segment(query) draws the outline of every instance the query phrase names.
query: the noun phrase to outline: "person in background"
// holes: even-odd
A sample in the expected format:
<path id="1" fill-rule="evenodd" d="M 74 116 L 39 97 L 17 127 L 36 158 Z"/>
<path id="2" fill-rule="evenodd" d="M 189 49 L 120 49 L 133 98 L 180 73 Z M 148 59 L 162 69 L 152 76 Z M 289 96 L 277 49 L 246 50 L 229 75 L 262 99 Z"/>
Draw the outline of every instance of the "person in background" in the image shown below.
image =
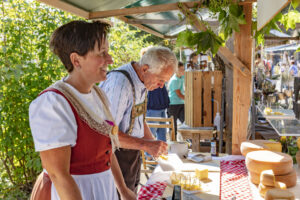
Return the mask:
<path id="1" fill-rule="evenodd" d="M 262 88 L 262 84 L 264 79 L 264 73 L 265 67 L 261 58 L 261 54 L 259 53 L 257 53 L 255 57 L 256 58 L 255 61 L 255 73 L 256 87 L 257 89 L 261 89 Z"/>
<path id="2" fill-rule="evenodd" d="M 148 92 L 147 108 L 147 112 L 146 116 L 149 117 L 155 117 L 166 118 L 166 109 L 168 108 L 170 101 L 168 96 L 168 92 L 164 84 L 163 88 L 158 88 L 154 90 Z M 150 128 L 151 131 L 154 137 L 158 140 L 160 140 L 166 142 L 166 128 Z M 152 47 L 151 45 L 150 47 L 144 48 L 141 51 L 141 57 L 145 54 L 148 49 Z M 151 155 L 147 154 L 145 155 L 149 156 Z M 163 123 L 165 122 L 160 122 Z"/>
<path id="3" fill-rule="evenodd" d="M 105 91 L 112 106 L 112 111 L 116 124 L 120 127 L 119 136 L 120 144 L 121 148 L 116 153 L 126 184 L 132 191 L 137 192 L 137 188 L 140 178 L 141 159 L 140 158 L 140 150 L 143 150 L 155 157 L 166 154 L 168 145 L 164 142 L 154 138 L 145 120 L 147 104 L 146 101 L 147 92 L 155 89 L 159 87 L 163 88 L 164 84 L 169 80 L 174 72 L 177 68 L 177 60 L 175 54 L 169 49 L 165 47 L 153 47 L 148 49 L 138 62 L 132 62 L 124 65 L 110 72 L 106 81 L 100 84 L 100 87 Z"/>
<path id="4" fill-rule="evenodd" d="M 168 109 L 168 117 L 173 116 L 174 118 L 175 132 L 175 138 L 177 138 L 177 120 L 178 118 L 182 124 L 184 121 L 184 72 L 184 64 L 181 62 L 178 63 L 178 68 L 175 74 L 173 75 L 168 84 L 169 95 L 170 101 L 170 105 Z"/>
<path id="5" fill-rule="evenodd" d="M 291 75 L 295 77 L 298 76 L 298 68 L 295 64 L 295 62 L 296 61 L 292 60 L 290 61 L 291 65 L 289 69 L 290 76 Z"/>
<path id="6" fill-rule="evenodd" d="M 105 93 L 94 84 L 106 80 L 107 66 L 113 63 L 112 58 L 108 53 L 109 47 L 107 36 L 110 25 L 99 21 L 92 22 L 78 21 L 72 21 L 56 29 L 52 35 L 50 43 L 50 48 L 61 60 L 68 72 L 68 76 L 56 82 L 44 91 L 29 105 L 29 120 L 36 151 L 40 152 L 41 159 L 44 170 L 38 178 L 32 191 L 31 200 L 83 200 L 89 200 L 94 199 L 101 200 L 118 200 L 117 188 L 122 199 L 136 199 L 136 195 L 126 186 L 116 158 L 113 151 L 119 147 L 118 136 L 118 129 L 114 122 Z"/>
<path id="7" fill-rule="evenodd" d="M 199 55 L 195 52 L 194 51 L 191 55 L 190 53 L 189 60 L 187 63 L 186 68 L 188 71 L 189 69 L 196 70 L 200 70 L 200 66 L 198 64 Z"/>

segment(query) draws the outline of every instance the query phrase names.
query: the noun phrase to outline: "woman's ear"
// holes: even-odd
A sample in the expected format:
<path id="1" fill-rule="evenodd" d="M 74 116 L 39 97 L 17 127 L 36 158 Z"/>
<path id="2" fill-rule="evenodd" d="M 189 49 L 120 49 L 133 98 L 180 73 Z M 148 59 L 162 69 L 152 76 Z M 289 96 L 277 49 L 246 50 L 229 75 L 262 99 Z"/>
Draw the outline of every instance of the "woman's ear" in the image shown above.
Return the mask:
<path id="1" fill-rule="evenodd" d="M 80 63 L 80 56 L 76 53 L 74 52 L 70 54 L 70 60 L 73 65 L 74 68 L 81 68 Z"/>

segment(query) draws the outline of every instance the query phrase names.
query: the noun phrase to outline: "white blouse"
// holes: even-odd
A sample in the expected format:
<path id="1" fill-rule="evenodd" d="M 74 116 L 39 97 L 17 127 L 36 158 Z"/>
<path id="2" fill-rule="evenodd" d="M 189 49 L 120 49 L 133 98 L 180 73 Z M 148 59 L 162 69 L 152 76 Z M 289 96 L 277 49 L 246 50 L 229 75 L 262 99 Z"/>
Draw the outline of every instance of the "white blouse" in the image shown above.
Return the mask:
<path id="1" fill-rule="evenodd" d="M 65 146 L 69 145 L 73 146 L 76 144 L 77 134 L 77 125 L 75 117 L 71 108 L 69 104 L 65 98 L 61 95 L 51 91 L 49 91 L 37 97 L 30 105 L 29 110 L 29 118 L 31 130 L 33 137 L 36 151 L 43 151 L 51 149 Z M 99 116 L 103 119 L 107 119 L 103 110 L 103 104 L 100 100 L 93 88 L 90 93 L 86 94 L 81 93 L 69 84 L 65 83 L 77 96 L 94 114 Z"/>
<path id="2" fill-rule="evenodd" d="M 29 116 L 31 131 L 32 133 L 36 151 L 43 151 L 51 149 L 70 145 L 75 147 L 77 136 L 77 123 L 71 107 L 65 98 L 61 95 L 51 91 L 49 91 L 37 97 L 30 105 L 29 110 Z M 72 175 L 72 176 L 77 184 L 82 196 L 83 200 L 102 199 L 110 199 L 117 200 L 118 198 L 113 176 L 110 169 L 100 173 L 84 175 Z M 107 119 L 103 110 L 103 104 L 100 100 L 94 89 L 93 88 L 89 94 L 82 94 L 69 84 L 65 83 L 87 108 L 92 111 L 94 115 L 99 115 L 103 120 Z M 55 188 L 54 184 L 52 184 L 51 191 L 51 199 L 56 200 L 60 199 Z"/>

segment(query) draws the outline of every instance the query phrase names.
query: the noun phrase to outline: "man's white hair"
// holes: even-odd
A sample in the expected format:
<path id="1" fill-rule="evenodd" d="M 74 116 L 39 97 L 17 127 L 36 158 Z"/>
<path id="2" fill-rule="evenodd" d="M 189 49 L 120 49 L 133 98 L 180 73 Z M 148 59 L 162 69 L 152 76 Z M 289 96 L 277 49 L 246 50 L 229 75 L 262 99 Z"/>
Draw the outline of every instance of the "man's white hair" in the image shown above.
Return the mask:
<path id="1" fill-rule="evenodd" d="M 168 67 L 172 67 L 175 72 L 177 69 L 178 62 L 176 57 L 174 53 L 168 48 L 160 46 L 156 47 L 153 47 L 149 48 L 141 58 L 139 62 L 140 66 L 147 65 L 149 66 L 149 71 L 153 73 L 159 73 L 164 69 Z"/>

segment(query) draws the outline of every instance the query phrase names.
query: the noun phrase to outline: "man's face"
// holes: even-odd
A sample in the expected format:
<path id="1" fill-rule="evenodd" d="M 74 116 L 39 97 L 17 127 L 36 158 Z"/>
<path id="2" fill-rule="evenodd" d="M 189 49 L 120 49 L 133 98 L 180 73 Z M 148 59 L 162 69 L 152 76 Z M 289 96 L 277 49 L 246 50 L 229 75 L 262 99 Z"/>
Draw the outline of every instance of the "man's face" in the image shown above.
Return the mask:
<path id="1" fill-rule="evenodd" d="M 171 66 L 167 66 L 169 67 L 164 68 L 161 72 L 155 73 L 149 71 L 149 67 L 145 72 L 144 70 L 144 84 L 148 91 L 151 91 L 157 89 L 158 87 L 163 88 L 164 84 L 171 78 L 174 73 L 173 67 Z"/>

